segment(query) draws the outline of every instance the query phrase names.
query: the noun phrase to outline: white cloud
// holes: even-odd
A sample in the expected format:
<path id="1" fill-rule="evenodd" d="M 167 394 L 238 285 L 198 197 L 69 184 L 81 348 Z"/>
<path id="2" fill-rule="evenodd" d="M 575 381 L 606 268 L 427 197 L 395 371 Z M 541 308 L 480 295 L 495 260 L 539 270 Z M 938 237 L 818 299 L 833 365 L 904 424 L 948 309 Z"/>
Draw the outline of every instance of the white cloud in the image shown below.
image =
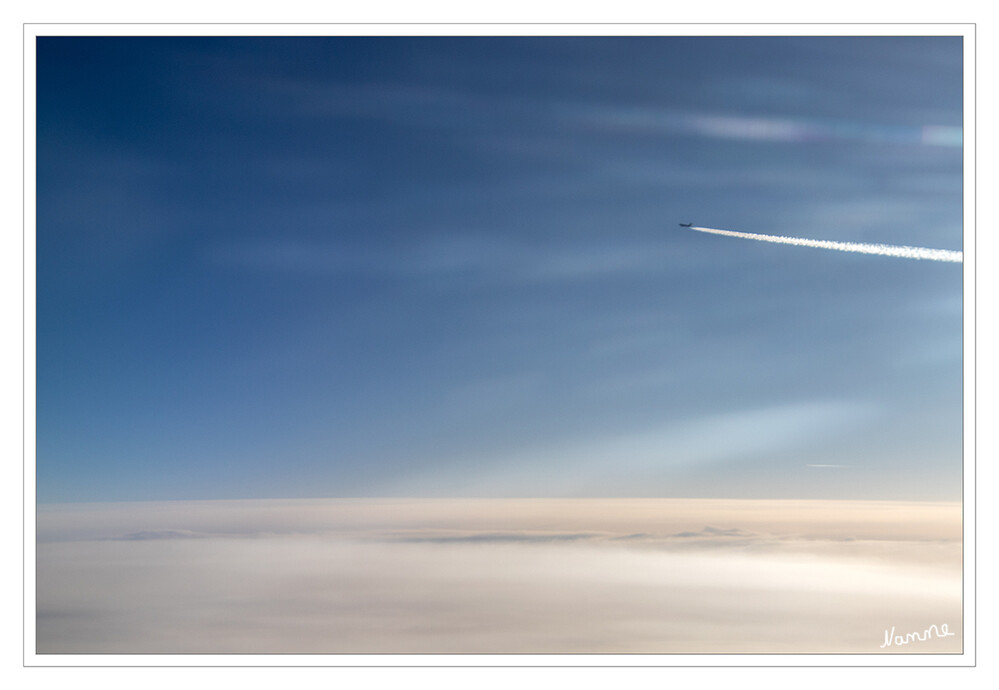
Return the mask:
<path id="1" fill-rule="evenodd" d="M 37 570 L 39 653 L 279 653 L 506 653 L 879 652 L 885 629 L 915 630 L 942 623 L 961 631 L 961 505 L 848 501 L 590 500 L 348 500 L 320 501 L 245 501 L 65 506 L 40 510 Z M 156 533 L 181 533 L 194 527 L 206 539 L 113 539 L 109 537 L 141 533 L 152 523 Z M 960 651 L 961 635 L 892 651 L 914 652 Z"/>
<path id="2" fill-rule="evenodd" d="M 569 121 L 580 122 L 601 130 L 650 134 L 682 134 L 732 140 L 801 143 L 847 141 L 959 148 L 962 143 L 962 128 L 953 126 L 940 126 L 929 124 L 924 126 L 887 125 L 870 122 L 839 120 L 823 120 L 678 110 L 669 108 L 588 106 L 572 109 L 563 107 L 564 117 Z"/>

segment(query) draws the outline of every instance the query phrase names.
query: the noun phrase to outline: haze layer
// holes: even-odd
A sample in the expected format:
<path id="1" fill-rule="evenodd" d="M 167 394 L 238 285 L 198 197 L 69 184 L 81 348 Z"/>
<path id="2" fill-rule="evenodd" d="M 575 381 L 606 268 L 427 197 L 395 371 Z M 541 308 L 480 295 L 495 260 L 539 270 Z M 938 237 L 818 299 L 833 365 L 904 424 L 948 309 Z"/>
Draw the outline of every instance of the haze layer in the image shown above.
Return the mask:
<path id="1" fill-rule="evenodd" d="M 598 499 L 337 499 L 313 500 L 181 502 L 42 506 L 38 515 L 37 574 L 37 639 L 39 653 L 958 653 L 962 650 L 961 504 L 847 501 Z M 952 636 L 883 647 L 887 630 L 903 634 L 946 624 Z"/>

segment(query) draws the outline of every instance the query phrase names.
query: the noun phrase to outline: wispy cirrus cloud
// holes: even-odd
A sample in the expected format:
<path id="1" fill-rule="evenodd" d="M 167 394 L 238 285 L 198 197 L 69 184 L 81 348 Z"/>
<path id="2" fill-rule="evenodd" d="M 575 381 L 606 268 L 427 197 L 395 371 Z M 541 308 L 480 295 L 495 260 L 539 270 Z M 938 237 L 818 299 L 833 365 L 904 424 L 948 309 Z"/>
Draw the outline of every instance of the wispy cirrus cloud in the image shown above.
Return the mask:
<path id="1" fill-rule="evenodd" d="M 634 106 L 590 106 L 574 108 L 562 107 L 562 116 L 568 121 L 615 133 L 692 135 L 720 139 L 767 142 L 812 143 L 854 141 L 881 144 L 893 144 L 960 148 L 963 144 L 962 127 L 929 123 L 921 126 L 841 120 L 830 120 L 687 111 L 677 109 Z"/>
<path id="2" fill-rule="evenodd" d="M 233 242 L 214 246 L 204 254 L 204 261 L 209 265 L 221 268 L 305 275 L 372 275 L 413 279 L 433 277 L 459 278 L 465 276 L 471 281 L 540 283 L 584 280 L 618 275 L 625 276 L 662 271 L 682 260 L 675 248 L 661 242 L 645 242 L 638 240 L 595 241 L 582 239 L 571 243 L 533 242 L 508 238 L 454 234 L 439 237 L 411 246 L 403 242 L 377 249 L 370 247 L 358 247 L 332 241 L 281 239 Z"/>
<path id="3" fill-rule="evenodd" d="M 856 401 L 826 401 L 814 400 L 734 411 L 666 422 L 660 426 L 630 433 L 604 433 L 581 438 L 577 435 L 563 442 L 494 451 L 471 464 L 465 457 L 453 462 L 428 462 L 426 466 L 397 478 L 392 493 L 413 494 L 433 488 L 448 495 L 465 493 L 500 496 L 518 486 L 531 486 L 537 495 L 598 495 L 602 492 L 615 491 L 619 477 L 644 477 L 649 481 L 659 481 L 679 470 L 727 462 L 746 461 L 792 450 L 834 435 L 847 433 L 869 426 L 878 413 L 877 405 Z"/>

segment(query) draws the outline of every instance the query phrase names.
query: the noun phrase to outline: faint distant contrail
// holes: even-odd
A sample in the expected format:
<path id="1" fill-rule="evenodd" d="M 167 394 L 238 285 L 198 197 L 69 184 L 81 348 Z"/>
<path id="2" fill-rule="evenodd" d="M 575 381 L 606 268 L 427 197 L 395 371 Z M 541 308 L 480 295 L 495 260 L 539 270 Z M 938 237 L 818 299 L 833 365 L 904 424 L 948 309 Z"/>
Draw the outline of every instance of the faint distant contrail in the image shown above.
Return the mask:
<path id="1" fill-rule="evenodd" d="M 963 263 L 963 251 L 935 249 L 917 247 L 818 240 L 750 233 L 692 226 L 691 230 L 708 233 L 769 242 L 821 248 L 841 251 L 925 260 Z"/>

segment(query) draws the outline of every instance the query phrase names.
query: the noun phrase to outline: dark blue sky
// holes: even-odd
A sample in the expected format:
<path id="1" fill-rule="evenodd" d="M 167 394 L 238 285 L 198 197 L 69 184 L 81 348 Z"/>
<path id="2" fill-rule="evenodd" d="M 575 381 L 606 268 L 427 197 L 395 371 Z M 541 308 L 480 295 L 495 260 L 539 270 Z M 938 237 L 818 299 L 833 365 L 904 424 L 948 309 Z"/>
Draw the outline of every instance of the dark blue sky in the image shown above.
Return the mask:
<path id="1" fill-rule="evenodd" d="M 37 49 L 37 481 L 39 501 L 321 496 L 723 496 L 869 498 L 958 498 L 962 465 L 962 266 L 759 243 L 680 230 L 677 223 L 814 238 L 962 249 L 961 38 L 163 38 L 38 38 Z"/>

